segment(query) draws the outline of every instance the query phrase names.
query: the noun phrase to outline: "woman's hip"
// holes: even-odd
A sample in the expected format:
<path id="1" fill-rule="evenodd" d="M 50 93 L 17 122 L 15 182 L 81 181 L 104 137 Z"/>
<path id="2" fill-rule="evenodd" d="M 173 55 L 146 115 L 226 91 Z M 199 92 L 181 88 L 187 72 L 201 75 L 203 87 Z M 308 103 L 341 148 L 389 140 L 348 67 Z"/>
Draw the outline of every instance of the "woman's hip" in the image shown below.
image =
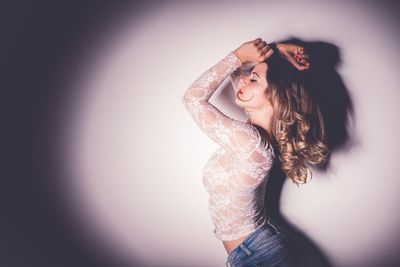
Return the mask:
<path id="1" fill-rule="evenodd" d="M 227 259 L 226 266 L 235 267 L 260 266 L 290 266 L 290 260 L 287 242 L 284 235 L 269 221 L 264 225 L 249 236 L 236 248 L 230 253 Z"/>

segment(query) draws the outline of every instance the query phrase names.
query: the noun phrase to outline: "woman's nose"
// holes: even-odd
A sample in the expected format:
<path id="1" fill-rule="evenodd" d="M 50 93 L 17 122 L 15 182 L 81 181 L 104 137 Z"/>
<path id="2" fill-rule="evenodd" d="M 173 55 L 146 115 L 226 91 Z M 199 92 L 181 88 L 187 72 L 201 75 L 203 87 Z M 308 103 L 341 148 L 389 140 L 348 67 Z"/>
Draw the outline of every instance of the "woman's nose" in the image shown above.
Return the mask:
<path id="1" fill-rule="evenodd" d="M 248 84 L 249 82 L 249 76 L 245 76 L 243 75 L 240 79 L 238 85 L 239 89 L 240 88 Z"/>

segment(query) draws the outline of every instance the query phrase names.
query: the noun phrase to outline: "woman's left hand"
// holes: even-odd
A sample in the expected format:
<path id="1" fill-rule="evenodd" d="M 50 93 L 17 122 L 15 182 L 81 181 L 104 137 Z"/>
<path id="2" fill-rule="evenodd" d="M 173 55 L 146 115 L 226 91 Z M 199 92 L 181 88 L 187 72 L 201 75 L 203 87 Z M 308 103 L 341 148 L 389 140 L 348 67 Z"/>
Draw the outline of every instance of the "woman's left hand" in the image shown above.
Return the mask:
<path id="1" fill-rule="evenodd" d="M 304 47 L 295 44 L 283 43 L 278 43 L 276 46 L 282 55 L 298 69 L 302 71 L 310 68 L 310 63 L 308 62 L 309 56 L 305 51 Z"/>

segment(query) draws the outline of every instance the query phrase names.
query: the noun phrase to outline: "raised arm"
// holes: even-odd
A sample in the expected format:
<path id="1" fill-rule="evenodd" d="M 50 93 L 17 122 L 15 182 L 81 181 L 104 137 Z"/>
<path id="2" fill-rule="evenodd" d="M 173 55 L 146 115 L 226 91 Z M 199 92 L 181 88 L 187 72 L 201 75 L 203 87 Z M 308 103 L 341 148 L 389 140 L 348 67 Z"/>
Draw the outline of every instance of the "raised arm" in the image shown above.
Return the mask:
<path id="1" fill-rule="evenodd" d="M 229 52 L 225 57 L 195 80 L 185 92 L 182 98 L 182 101 L 187 110 L 198 125 L 207 135 L 226 150 L 230 152 L 239 159 L 246 159 L 256 149 L 260 142 L 260 138 L 258 133 L 254 126 L 234 119 L 227 116 L 208 101 L 216 90 L 227 77 L 243 65 L 241 61 L 233 52 Z"/>

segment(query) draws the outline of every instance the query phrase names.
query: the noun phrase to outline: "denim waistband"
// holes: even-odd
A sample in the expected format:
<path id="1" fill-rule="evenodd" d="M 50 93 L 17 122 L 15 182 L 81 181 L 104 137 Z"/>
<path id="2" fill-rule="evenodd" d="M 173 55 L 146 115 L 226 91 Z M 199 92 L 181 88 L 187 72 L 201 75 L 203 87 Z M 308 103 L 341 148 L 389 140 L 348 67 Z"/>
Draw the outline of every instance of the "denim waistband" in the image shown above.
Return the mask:
<path id="1" fill-rule="evenodd" d="M 275 236 L 280 234 L 280 231 L 273 225 L 269 219 L 262 225 L 262 226 L 252 233 L 238 246 L 229 254 L 226 262 L 226 266 L 230 266 L 229 263 L 236 255 L 243 251 L 245 253 L 249 256 L 252 254 L 250 250 L 250 249 L 254 243 L 261 242 L 257 239 L 263 239 Z"/>

